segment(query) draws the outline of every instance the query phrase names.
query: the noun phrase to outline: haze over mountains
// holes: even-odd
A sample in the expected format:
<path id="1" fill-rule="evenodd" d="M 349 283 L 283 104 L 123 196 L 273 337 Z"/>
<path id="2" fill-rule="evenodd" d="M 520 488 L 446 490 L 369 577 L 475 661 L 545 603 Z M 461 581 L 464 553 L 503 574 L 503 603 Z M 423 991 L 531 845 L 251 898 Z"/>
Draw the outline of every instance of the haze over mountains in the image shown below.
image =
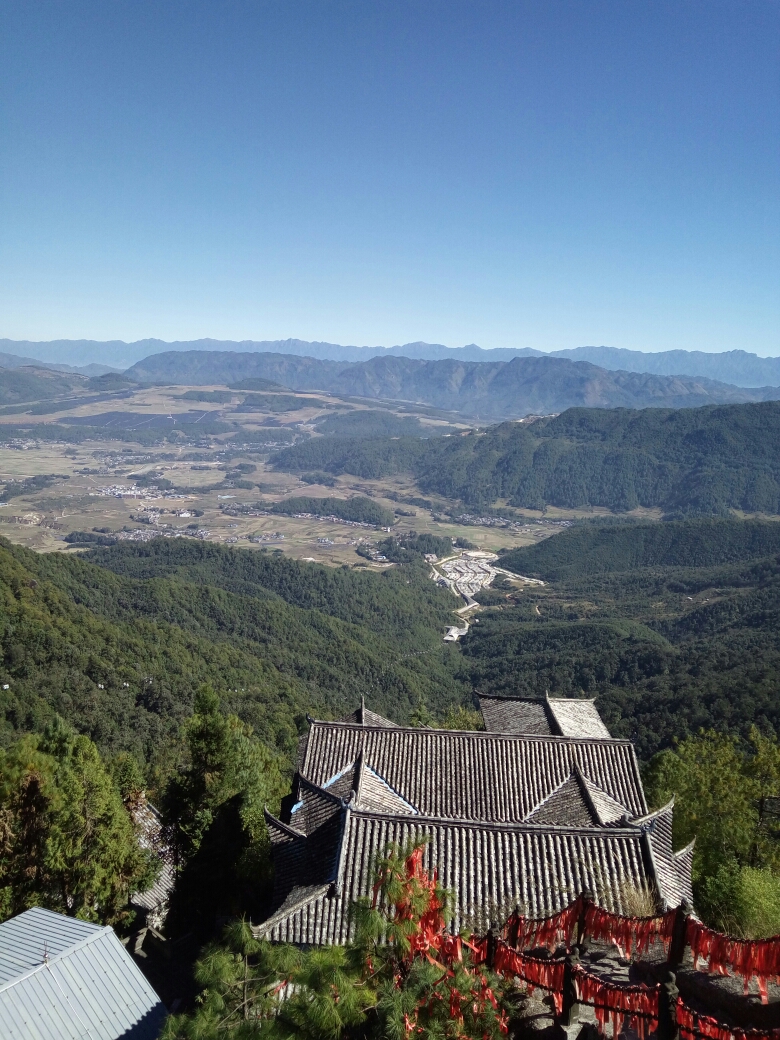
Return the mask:
<path id="1" fill-rule="evenodd" d="M 457 412 L 485 421 L 564 411 L 570 407 L 693 407 L 706 404 L 741 403 L 780 399 L 780 388 L 743 389 L 705 379 L 609 371 L 588 363 L 543 356 L 516 358 L 504 362 L 427 361 L 394 356 L 376 357 L 362 363 L 327 361 L 287 354 L 210 351 L 168 352 L 152 356 L 130 368 L 126 374 L 139 382 L 194 385 L 231 384 L 249 378 L 269 379 L 295 390 L 317 390 L 364 398 L 408 401 Z"/>
<path id="2" fill-rule="evenodd" d="M 403 357 L 422 360 L 508 361 L 515 357 L 556 357 L 589 362 L 605 369 L 665 375 L 699 376 L 742 387 L 780 386 L 780 357 L 761 357 L 742 350 L 715 353 L 679 350 L 652 353 L 605 346 L 585 346 L 546 353 L 530 348 L 507 348 L 485 349 L 473 344 L 457 348 L 436 344 L 417 342 L 389 347 L 373 346 L 362 347 L 292 339 L 272 341 L 223 341 L 211 339 L 171 342 L 149 339 L 128 343 L 122 341 L 60 340 L 41 342 L 0 340 L 0 366 L 10 368 L 39 363 L 67 370 L 73 367 L 83 371 L 85 366 L 99 366 L 102 372 L 110 367 L 123 370 L 150 356 L 161 352 L 198 350 L 278 353 L 336 361 L 362 362 L 375 357 Z M 90 367 L 87 375 L 101 374 Z"/>
<path id="3" fill-rule="evenodd" d="M 231 344 L 207 340 L 200 342 L 209 349 L 186 349 L 187 343 L 168 345 L 151 339 L 133 344 L 54 341 L 48 344 L 0 342 L 25 353 L 0 352 L 0 367 L 3 403 L 35 399 L 34 385 L 41 385 L 43 398 L 55 392 L 51 378 L 54 368 L 71 380 L 116 370 L 130 355 L 145 354 L 127 369 L 127 376 L 137 382 L 191 385 L 235 384 L 247 379 L 266 379 L 297 391 L 321 391 L 363 399 L 404 401 L 443 409 L 485 422 L 560 412 L 572 407 L 695 407 L 711 404 L 736 404 L 780 399 L 780 358 L 761 358 L 738 350 L 721 355 L 679 351 L 652 355 L 606 347 L 585 347 L 548 354 L 533 350 L 484 350 L 474 345 L 455 349 L 435 344 L 416 343 L 389 348 L 355 347 L 295 340 L 240 344 L 250 349 L 228 350 Z M 678 374 L 666 370 L 687 368 L 731 373 L 731 383 L 704 373 Z M 760 375 L 774 381 L 756 384 Z"/>

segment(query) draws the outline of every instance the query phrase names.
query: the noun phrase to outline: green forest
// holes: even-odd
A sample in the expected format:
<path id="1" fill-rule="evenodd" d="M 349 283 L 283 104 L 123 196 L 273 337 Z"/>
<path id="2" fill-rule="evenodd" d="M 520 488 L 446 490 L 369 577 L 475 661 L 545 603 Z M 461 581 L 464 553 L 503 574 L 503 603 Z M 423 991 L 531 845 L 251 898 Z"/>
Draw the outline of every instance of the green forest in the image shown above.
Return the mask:
<path id="1" fill-rule="evenodd" d="M 635 739 L 639 756 L 645 760 L 677 740 L 709 728 L 747 738 L 753 723 L 769 735 L 780 731 L 780 523 L 718 519 L 696 520 L 665 524 L 587 524 L 567 530 L 539 544 L 502 555 L 501 565 L 520 574 L 541 577 L 548 585 L 505 594 L 503 604 L 484 610 L 463 643 L 464 675 L 478 692 L 504 694 L 593 696 L 612 733 Z"/>
<path id="2" fill-rule="evenodd" d="M 0 540 L 1 651 L 0 662 L 0 743 L 8 744 L 21 731 L 41 731 L 57 714 L 107 752 L 130 751 L 148 766 L 163 761 L 192 707 L 195 688 L 209 682 L 219 693 L 225 710 L 234 711 L 268 743 L 290 757 L 308 712 L 328 718 L 353 710 L 363 693 L 377 710 L 403 720 L 422 699 L 439 712 L 466 695 L 449 657 L 458 651 L 441 646 L 441 633 L 457 600 L 430 582 L 424 566 L 380 574 L 301 563 L 278 554 L 227 548 L 183 539 L 100 548 L 85 557 L 35 553 Z M 436 651 L 421 658 L 420 650 Z"/>
<path id="3" fill-rule="evenodd" d="M 329 972 L 339 972 L 347 993 L 354 947 L 307 953 L 257 942 L 240 919 L 262 920 L 270 908 L 273 874 L 263 808 L 277 809 L 289 786 L 298 737 L 308 728 L 307 715 L 339 718 L 365 697 L 370 707 L 402 724 L 479 728 L 473 693 L 591 696 L 613 734 L 635 740 L 651 805 L 675 798 L 675 848 L 697 837 L 693 874 L 696 911 L 711 925 L 746 938 L 780 931 L 780 837 L 774 808 L 780 795 L 780 523 L 709 517 L 657 523 L 583 522 L 537 544 L 501 554 L 503 569 L 544 580 L 545 586 L 517 586 L 503 579 L 482 594 L 483 608 L 460 644 L 445 644 L 441 637 L 459 600 L 431 581 L 425 553 L 448 554 L 452 540 L 425 533 L 385 538 L 378 547 L 397 564 L 383 573 L 306 564 L 277 553 L 180 538 L 95 546 L 78 555 L 38 554 L 0 540 L 0 822 L 0 920 L 36 905 L 110 924 L 126 935 L 137 925 L 128 895 L 153 880 L 160 865 L 140 844 L 130 815 L 146 790 L 158 809 L 178 870 L 164 932 L 176 951 L 176 995 L 185 993 L 184 1013 L 168 1019 L 166 1037 L 221 1036 L 236 1007 L 266 1007 L 266 977 L 283 968 L 316 996 L 340 1033 L 348 1009 L 330 1004 Z M 301 1035 L 327 1035 L 306 1002 L 288 1003 L 284 1014 L 300 1015 Z M 403 1000 L 420 1002 L 442 973 L 410 975 Z M 370 955 L 392 968 L 392 947 Z M 458 992 L 468 992 L 469 978 L 458 975 Z M 365 1014 L 359 1007 L 352 1023 L 363 1029 Z"/>
<path id="4" fill-rule="evenodd" d="M 354 496 L 348 499 L 329 497 L 295 496 L 273 503 L 258 503 L 258 507 L 273 513 L 283 515 L 293 515 L 303 513 L 324 516 L 334 516 L 347 521 L 371 524 L 376 526 L 389 527 L 394 523 L 395 518 L 393 513 L 368 497 L 362 496 Z"/>
<path id="5" fill-rule="evenodd" d="M 528 548 L 502 554 L 503 568 L 546 581 L 545 587 L 495 588 L 482 593 L 484 608 L 461 644 L 444 645 L 441 637 L 459 600 L 430 580 L 424 553 L 444 554 L 450 543 L 429 535 L 385 539 L 379 548 L 398 564 L 382 574 L 302 563 L 273 552 L 234 549 L 187 539 L 96 546 L 82 555 L 38 554 L 0 541 L 0 592 L 3 596 L 0 742 L 7 744 L 21 731 L 39 732 L 57 714 L 109 752 L 130 751 L 145 765 L 158 761 L 190 712 L 197 684 L 211 683 L 226 708 L 251 725 L 268 745 L 290 755 L 307 713 L 333 718 L 352 709 L 363 693 L 375 709 L 402 723 L 421 707 L 439 719 L 451 708 L 471 707 L 471 693 L 593 696 L 613 733 L 634 738 L 642 760 L 705 727 L 745 737 L 754 723 L 766 734 L 780 732 L 780 523 L 714 518 L 654 524 L 582 524 Z"/>
<path id="6" fill-rule="evenodd" d="M 416 438 L 316 438 L 277 453 L 272 460 L 278 469 L 293 472 L 317 470 L 375 478 L 401 473 L 412 473 L 423 493 L 434 493 L 472 507 L 488 507 L 499 499 L 519 508 L 542 509 L 549 505 L 567 508 L 601 507 L 624 512 L 640 507 L 662 509 L 668 517 L 724 515 L 731 510 L 780 514 L 780 457 L 776 451 L 780 430 L 780 402 L 767 403 L 682 409 L 571 409 L 557 416 L 528 423 L 508 422 L 483 430 L 428 440 Z"/>

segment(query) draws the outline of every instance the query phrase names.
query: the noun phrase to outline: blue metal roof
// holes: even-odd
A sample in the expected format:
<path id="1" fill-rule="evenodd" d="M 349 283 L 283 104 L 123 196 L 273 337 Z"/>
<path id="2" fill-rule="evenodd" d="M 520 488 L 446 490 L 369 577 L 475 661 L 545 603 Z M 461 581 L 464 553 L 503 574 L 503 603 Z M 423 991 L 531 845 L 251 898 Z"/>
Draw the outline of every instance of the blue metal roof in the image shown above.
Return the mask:
<path id="1" fill-rule="evenodd" d="M 34 908 L 0 925 L 0 1036 L 5 1040 L 152 1040 L 158 1037 L 166 1012 L 159 998 L 110 927 L 103 927 L 74 919 L 39 908 Z"/>

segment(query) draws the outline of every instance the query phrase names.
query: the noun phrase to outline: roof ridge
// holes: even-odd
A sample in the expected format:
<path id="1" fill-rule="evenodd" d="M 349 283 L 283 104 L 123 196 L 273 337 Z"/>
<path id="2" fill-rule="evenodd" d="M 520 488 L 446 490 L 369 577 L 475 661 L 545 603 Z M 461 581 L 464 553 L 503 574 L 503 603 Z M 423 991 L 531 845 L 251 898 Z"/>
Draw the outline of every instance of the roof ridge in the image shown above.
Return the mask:
<path id="1" fill-rule="evenodd" d="M 332 793 L 325 788 L 315 783 L 299 772 L 299 782 L 301 782 L 317 795 L 323 796 L 337 805 L 342 806 L 345 804 L 344 799 Z M 347 771 L 351 767 L 347 767 L 342 773 Z"/>
<path id="2" fill-rule="evenodd" d="M 283 920 L 300 909 L 308 903 L 324 895 L 330 887 L 330 883 L 317 886 L 298 886 L 314 890 L 300 896 L 297 901 L 288 906 L 284 903 L 271 915 L 265 920 L 256 925 L 250 926 L 255 937 L 260 937 L 279 920 Z"/>
<path id="3" fill-rule="evenodd" d="M 0 992 L 3 992 L 24 981 L 44 969 L 49 968 L 64 958 L 100 939 L 108 933 L 115 935 L 112 926 L 97 926 L 97 930 L 91 935 L 85 937 L 52 957 L 47 957 L 38 964 L 26 970 L 20 975 L 0 985 Z M 83 924 L 94 924 L 91 922 L 79 922 Z M 43 908 L 30 908 L 34 909 L 45 909 Z"/>
<path id="4" fill-rule="evenodd" d="M 429 824 L 463 828 L 509 832 L 531 831 L 535 833 L 548 830 L 558 833 L 565 831 L 574 833 L 597 834 L 603 836 L 623 836 L 640 837 L 643 831 L 631 821 L 625 824 L 607 827 L 595 824 L 589 827 L 566 824 L 528 824 L 526 820 L 514 822 L 500 821 L 484 821 L 455 817 L 426 816 L 419 812 L 415 815 L 405 814 L 382 813 L 368 809 L 363 809 L 347 806 L 350 812 L 356 816 L 371 818 L 380 821 L 393 821 L 417 826 Z"/>
<path id="5" fill-rule="evenodd" d="M 675 796 L 673 796 L 664 806 L 632 819 L 631 824 L 635 826 L 642 827 L 649 823 L 673 810 L 675 803 Z"/>
<path id="6" fill-rule="evenodd" d="M 592 791 L 596 791 L 609 802 L 621 810 L 622 814 L 628 817 L 628 809 L 621 803 L 585 774 L 578 762 L 575 762 L 573 767 L 584 793 L 590 808 L 597 819 L 601 820 L 601 814 L 593 798 Z"/>
<path id="7" fill-rule="evenodd" d="M 696 837 L 694 837 L 688 844 L 676 852 L 672 852 L 673 859 L 678 860 L 692 851 L 696 843 Z"/>
<path id="8" fill-rule="evenodd" d="M 276 827 L 283 832 L 294 838 L 301 838 L 305 839 L 308 836 L 303 832 L 298 830 L 290 825 L 284 823 L 276 817 L 265 807 L 264 810 L 264 815 L 266 822 Z"/>
<path id="9" fill-rule="evenodd" d="M 556 734 L 522 734 L 476 730 L 452 730 L 441 728 L 393 726 L 392 732 L 420 734 L 446 734 L 451 737 L 521 741 L 552 741 L 582 744 L 594 744 L 603 745 L 608 744 L 628 746 L 634 748 L 630 738 L 606 737 L 573 737 Z M 370 730 L 388 733 L 388 728 L 381 726 L 370 726 L 340 721 L 312 719 L 312 725 L 340 727 L 346 729 L 355 729 L 361 731 Z"/>
<path id="10" fill-rule="evenodd" d="M 368 771 L 386 787 L 398 800 L 411 809 L 413 814 L 419 815 L 419 810 L 392 785 L 386 778 L 370 765 L 364 763 L 363 769 Z M 356 805 L 360 799 L 356 798 L 355 803 Z M 362 760 L 362 750 L 360 754 Z"/>
<path id="11" fill-rule="evenodd" d="M 575 772 L 577 763 L 573 763 L 572 769 L 567 777 L 558 784 L 551 790 L 527 813 L 522 822 L 526 822 L 543 806 L 556 794 L 573 779 L 578 780 Z"/>

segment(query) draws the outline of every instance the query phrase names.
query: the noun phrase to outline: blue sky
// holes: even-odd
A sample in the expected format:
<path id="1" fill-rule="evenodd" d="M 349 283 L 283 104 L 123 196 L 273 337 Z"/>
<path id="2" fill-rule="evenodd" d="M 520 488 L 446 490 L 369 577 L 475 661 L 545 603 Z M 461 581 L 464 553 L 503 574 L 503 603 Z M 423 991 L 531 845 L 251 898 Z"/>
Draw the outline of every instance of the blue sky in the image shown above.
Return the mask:
<path id="1" fill-rule="evenodd" d="M 333 0 L 96 2 L 4 0 L 0 15 L 0 336 L 15 338 L 311 339 L 386 345 L 419 339 L 450 344 L 554 349 L 595 343 L 644 350 L 737 348 L 780 355 L 780 4 L 775 0 L 504 2 Z"/>

